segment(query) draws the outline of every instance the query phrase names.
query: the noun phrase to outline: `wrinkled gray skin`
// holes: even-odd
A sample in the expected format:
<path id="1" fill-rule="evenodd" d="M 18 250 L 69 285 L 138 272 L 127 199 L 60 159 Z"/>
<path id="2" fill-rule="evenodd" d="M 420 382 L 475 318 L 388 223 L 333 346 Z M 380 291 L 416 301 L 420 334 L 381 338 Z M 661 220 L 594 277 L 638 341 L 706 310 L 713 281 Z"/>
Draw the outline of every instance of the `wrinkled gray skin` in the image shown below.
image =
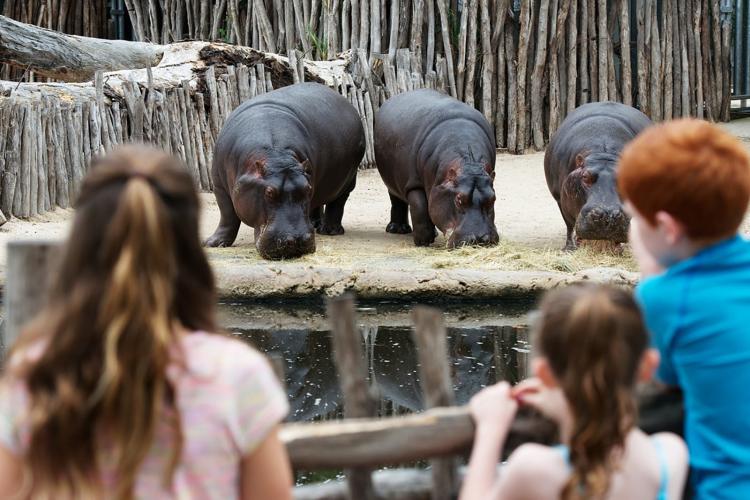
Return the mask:
<path id="1" fill-rule="evenodd" d="M 567 228 L 566 250 L 575 250 L 579 239 L 608 240 L 618 243 L 627 242 L 629 218 L 625 213 L 617 189 L 616 171 L 620 153 L 624 146 L 640 132 L 652 124 L 651 120 L 639 110 L 623 104 L 611 102 L 598 102 L 583 105 L 569 114 L 550 141 L 544 160 L 545 174 L 549 190 L 558 204 Z"/>
<path id="2" fill-rule="evenodd" d="M 493 188 L 495 157 L 494 133 L 483 115 L 471 107 L 451 97 L 429 89 L 421 89 L 396 95 L 384 103 L 376 116 L 374 132 L 376 161 L 379 172 L 388 189 L 391 201 L 391 220 L 386 229 L 390 233 L 406 234 L 412 232 L 408 218 L 410 212 L 414 229 L 414 243 L 418 246 L 430 245 L 436 238 L 436 227 L 449 236 L 447 244 L 450 248 L 463 245 L 495 245 L 499 239 L 494 220 L 495 193 Z"/>
<path id="3" fill-rule="evenodd" d="M 324 85 L 313 83 L 304 83 L 284 87 L 256 97 L 242 104 L 229 116 L 217 140 L 212 169 L 214 191 L 221 214 L 221 220 L 213 235 L 206 240 L 206 246 L 230 246 L 235 241 L 241 221 L 255 229 L 255 246 L 262 257 L 268 259 L 294 258 L 315 251 L 315 229 L 319 234 L 336 235 L 345 233 L 341 223 L 345 202 L 355 185 L 357 169 L 364 153 L 365 139 L 361 121 L 356 111 L 346 99 Z"/>

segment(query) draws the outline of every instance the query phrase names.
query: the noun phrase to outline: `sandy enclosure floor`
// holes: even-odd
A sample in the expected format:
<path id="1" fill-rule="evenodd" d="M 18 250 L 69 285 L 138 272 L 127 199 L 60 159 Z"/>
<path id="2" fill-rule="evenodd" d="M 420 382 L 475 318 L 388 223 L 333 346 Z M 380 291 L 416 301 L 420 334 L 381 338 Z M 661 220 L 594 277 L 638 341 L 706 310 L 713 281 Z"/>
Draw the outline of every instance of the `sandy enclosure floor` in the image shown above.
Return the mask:
<path id="1" fill-rule="evenodd" d="M 574 253 L 561 252 L 565 237 L 565 227 L 556 205 L 548 191 L 543 172 L 543 152 L 521 156 L 501 154 L 497 157 L 495 189 L 497 193 L 496 221 L 501 237 L 501 244 L 492 248 L 464 248 L 450 251 L 444 248 L 445 240 L 441 235 L 431 248 L 415 248 L 410 235 L 394 235 L 385 233 L 384 229 L 389 220 L 390 204 L 387 192 L 376 170 L 360 171 L 356 188 L 347 202 L 343 223 L 347 234 L 334 237 L 316 235 L 317 249 L 315 254 L 287 262 L 317 267 L 402 270 L 407 271 L 417 268 L 466 268 L 496 270 L 533 270 L 573 272 L 588 268 L 604 266 L 634 270 L 634 263 L 627 249 L 620 256 L 607 249 L 585 247 Z M 0 263 L 5 263 L 5 242 L 12 239 L 57 239 L 67 235 L 73 210 L 58 210 L 26 221 L 13 219 L 0 228 Z M 264 262 L 258 255 L 253 244 L 253 229 L 243 225 L 233 247 L 207 250 L 215 263 L 235 263 L 258 264 Z M 219 219 L 219 213 L 212 193 L 202 194 L 203 204 L 201 235 L 204 239 L 214 231 Z M 743 224 L 743 233 L 750 235 L 750 217 Z M 286 263 L 275 263 L 276 268 Z"/>

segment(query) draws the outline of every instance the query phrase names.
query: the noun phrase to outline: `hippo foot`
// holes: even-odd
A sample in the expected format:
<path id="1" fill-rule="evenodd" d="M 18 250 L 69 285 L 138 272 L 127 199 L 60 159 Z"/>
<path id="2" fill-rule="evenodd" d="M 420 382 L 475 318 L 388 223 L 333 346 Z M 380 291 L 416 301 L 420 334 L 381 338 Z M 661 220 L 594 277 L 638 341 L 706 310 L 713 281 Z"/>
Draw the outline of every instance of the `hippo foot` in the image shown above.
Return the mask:
<path id="1" fill-rule="evenodd" d="M 202 243 L 206 247 L 230 247 L 234 241 L 222 236 L 213 235 L 207 239 Z"/>
<path id="2" fill-rule="evenodd" d="M 340 224 L 330 224 L 322 223 L 320 226 L 316 228 L 318 234 L 327 235 L 339 235 L 344 234 L 344 227 Z"/>
<path id="3" fill-rule="evenodd" d="M 430 232 L 415 232 L 414 238 L 414 242 L 415 246 L 429 246 L 434 242 L 437 235 L 436 231 L 434 229 Z"/>
<path id="4" fill-rule="evenodd" d="M 408 234 L 412 232 L 412 229 L 408 223 L 402 223 L 390 222 L 386 228 L 386 232 L 394 234 Z"/>
<path id="5" fill-rule="evenodd" d="M 573 252 L 577 250 L 577 246 L 573 243 L 569 243 L 571 242 L 567 243 L 566 244 L 562 249 L 563 252 Z"/>

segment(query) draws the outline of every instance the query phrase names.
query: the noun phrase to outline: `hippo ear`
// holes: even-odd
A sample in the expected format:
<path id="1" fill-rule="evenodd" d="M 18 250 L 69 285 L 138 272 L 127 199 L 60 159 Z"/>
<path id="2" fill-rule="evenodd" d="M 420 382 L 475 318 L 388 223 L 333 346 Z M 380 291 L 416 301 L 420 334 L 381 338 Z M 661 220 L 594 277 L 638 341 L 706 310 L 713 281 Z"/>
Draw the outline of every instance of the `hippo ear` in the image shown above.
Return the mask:
<path id="1" fill-rule="evenodd" d="M 575 159 L 576 163 L 576 168 L 580 168 L 584 166 L 585 160 L 585 158 L 581 153 L 577 154 Z"/>

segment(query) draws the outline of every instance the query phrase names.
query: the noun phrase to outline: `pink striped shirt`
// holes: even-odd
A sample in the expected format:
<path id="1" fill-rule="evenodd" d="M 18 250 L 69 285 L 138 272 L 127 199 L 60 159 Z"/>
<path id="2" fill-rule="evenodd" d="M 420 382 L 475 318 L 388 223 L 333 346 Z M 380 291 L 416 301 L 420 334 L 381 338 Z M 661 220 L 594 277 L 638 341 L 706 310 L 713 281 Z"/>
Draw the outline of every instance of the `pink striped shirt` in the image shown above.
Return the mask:
<path id="1" fill-rule="evenodd" d="M 169 460 L 173 430 L 165 420 L 158 424 L 153 445 L 142 465 L 136 481 L 136 497 L 146 499 L 234 499 L 239 497 L 240 459 L 251 454 L 288 412 L 288 403 L 277 379 L 265 357 L 242 342 L 219 335 L 196 332 L 181 338 L 187 370 L 183 370 L 176 364 L 169 367 L 168 375 L 175 386 L 183 433 L 183 448 L 181 460 L 175 472 L 171 491 L 163 487 L 163 472 Z M 27 394 L 21 382 L 6 379 L 0 387 L 0 445 L 21 457 L 29 441 Z M 104 483 L 109 484 L 117 480 L 104 466 Z"/>

